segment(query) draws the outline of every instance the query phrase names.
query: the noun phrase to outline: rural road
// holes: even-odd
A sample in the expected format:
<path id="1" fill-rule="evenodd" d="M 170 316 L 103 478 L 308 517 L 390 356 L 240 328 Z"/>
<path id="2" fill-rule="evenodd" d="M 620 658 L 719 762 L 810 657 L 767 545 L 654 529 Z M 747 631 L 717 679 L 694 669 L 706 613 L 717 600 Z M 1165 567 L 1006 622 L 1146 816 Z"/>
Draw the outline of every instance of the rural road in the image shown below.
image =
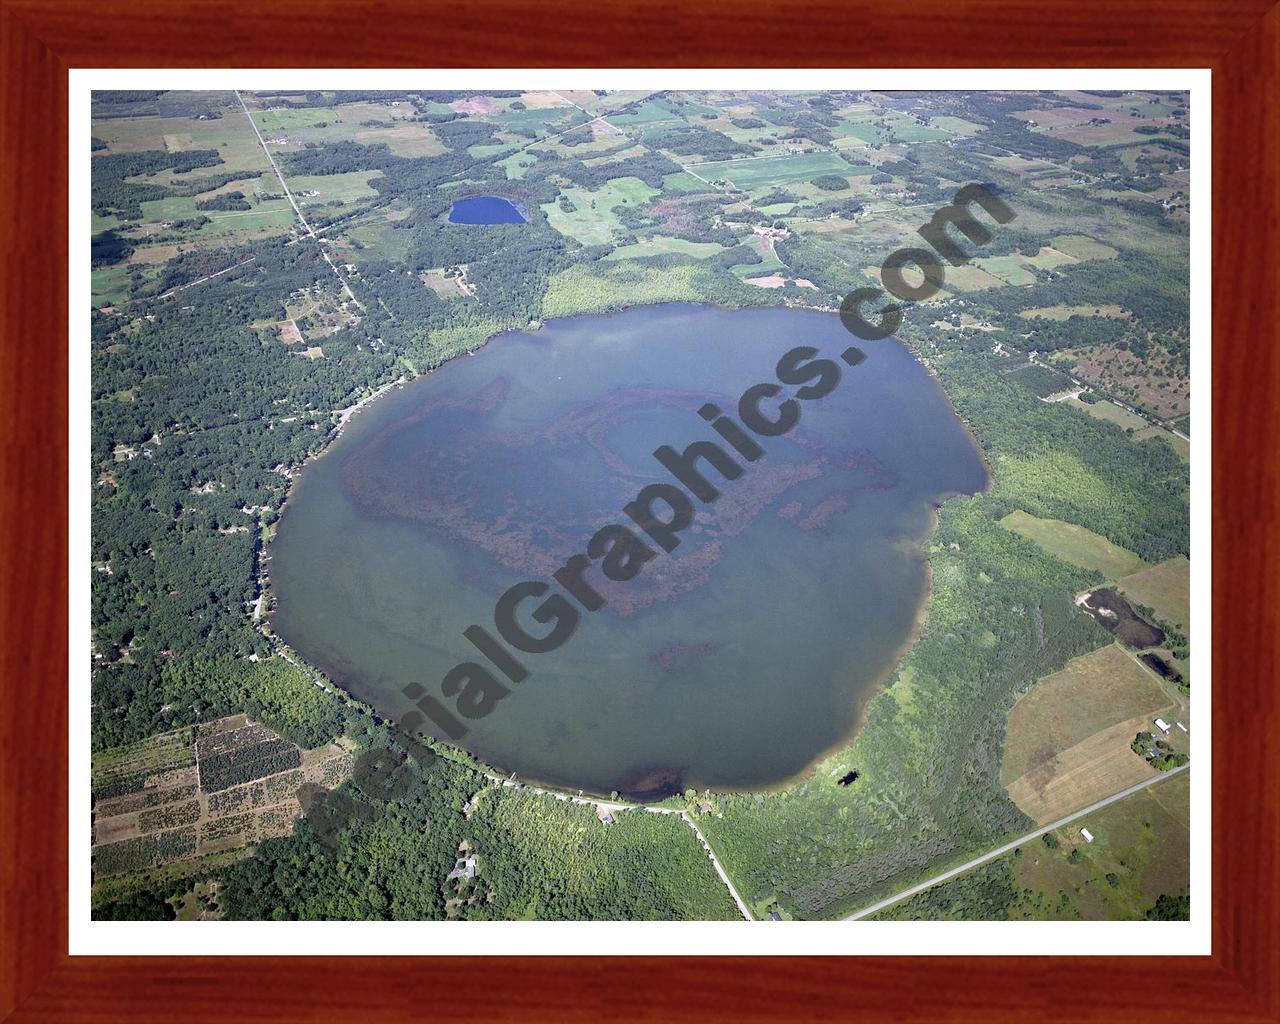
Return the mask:
<path id="1" fill-rule="evenodd" d="M 183 290 L 190 288 L 213 279 L 254 261 L 257 256 L 250 256 L 249 258 L 231 266 L 183 285 L 178 286 L 158 296 L 158 300 L 164 300 Z"/>
<path id="2" fill-rule="evenodd" d="M 308 236 L 312 238 L 317 238 L 315 231 L 307 221 L 294 197 L 239 91 L 233 90 L 236 97 L 260 145 L 286 196 Z M 364 307 L 355 296 L 348 283 L 330 257 L 322 244 L 318 244 L 321 254 L 339 281 L 342 288 L 355 305 L 364 311 Z"/>
<path id="3" fill-rule="evenodd" d="M 734 886 L 709 843 L 688 812 L 679 809 L 615 801 L 605 801 L 579 795 L 575 796 L 541 787 L 524 785 L 510 777 L 505 778 L 486 772 L 480 772 L 484 777 L 503 787 L 524 788 L 538 795 L 549 795 L 556 799 L 582 805 L 590 805 L 609 812 L 632 810 L 658 814 L 678 816 L 689 827 L 709 858 L 717 874 L 727 889 L 745 920 L 755 921 L 751 911 Z"/>
<path id="4" fill-rule="evenodd" d="M 842 919 L 857 920 L 871 915 L 892 905 L 995 859 L 1040 836 L 1082 818 L 1118 801 L 1190 769 L 1189 763 L 1129 787 L 1107 798 L 1040 828 L 933 878 L 880 901 Z"/>

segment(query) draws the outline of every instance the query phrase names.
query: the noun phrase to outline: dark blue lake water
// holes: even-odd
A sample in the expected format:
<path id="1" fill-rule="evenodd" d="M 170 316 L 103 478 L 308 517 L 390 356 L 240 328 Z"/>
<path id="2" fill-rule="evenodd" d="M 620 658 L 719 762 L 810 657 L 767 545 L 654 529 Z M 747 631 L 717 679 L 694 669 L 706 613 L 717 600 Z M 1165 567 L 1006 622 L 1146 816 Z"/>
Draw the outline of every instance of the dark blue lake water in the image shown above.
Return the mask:
<path id="1" fill-rule="evenodd" d="M 492 224 L 523 223 L 527 221 L 517 206 L 505 198 L 488 196 L 477 196 L 458 200 L 453 203 L 448 219 L 451 223 L 462 224 Z"/>
<path id="2" fill-rule="evenodd" d="M 555 652 L 520 655 L 531 673 L 487 717 L 471 721 L 460 745 L 504 770 L 575 789 L 649 796 L 686 788 L 760 789 L 784 782 L 852 734 L 863 705 L 892 670 L 910 639 L 928 589 L 923 547 L 937 504 L 952 494 L 978 492 L 987 481 L 983 460 L 934 379 L 904 346 L 890 340 L 858 343 L 867 356 L 823 399 L 803 402 L 800 423 L 784 436 L 756 438 L 766 453 L 730 482 L 708 471 L 724 493 L 716 502 L 701 505 L 674 552 L 658 554 L 629 582 L 609 582 L 594 564 L 585 577 L 608 599 L 601 610 L 582 613 L 575 633 Z M 673 479 L 652 455 L 656 447 L 719 439 L 698 413 L 708 401 L 732 412 L 749 385 L 773 381 L 781 354 L 805 344 L 836 360 L 853 340 L 832 314 L 791 310 L 726 311 L 703 306 L 669 305 L 550 322 L 539 332 L 502 334 L 477 353 L 392 392 L 355 415 L 331 450 L 300 473 L 271 547 L 271 581 L 279 604 L 272 623 L 285 640 L 344 687 L 392 718 L 410 709 L 400 690 L 414 681 L 439 698 L 444 674 L 459 662 L 482 660 L 462 632 L 474 622 L 495 633 L 494 601 L 519 580 L 547 580 L 605 524 L 627 523 L 622 508 L 647 484 Z M 520 618 L 531 634 L 548 631 L 529 617 L 538 601 L 527 601 Z"/>

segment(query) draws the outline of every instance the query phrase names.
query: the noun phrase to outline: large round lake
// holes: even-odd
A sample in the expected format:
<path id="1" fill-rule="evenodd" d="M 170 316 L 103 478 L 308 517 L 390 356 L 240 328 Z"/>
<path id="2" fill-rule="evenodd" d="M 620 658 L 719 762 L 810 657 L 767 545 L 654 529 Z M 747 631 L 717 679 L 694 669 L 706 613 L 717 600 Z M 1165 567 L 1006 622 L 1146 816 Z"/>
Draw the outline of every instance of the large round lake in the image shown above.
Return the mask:
<path id="1" fill-rule="evenodd" d="M 931 375 L 901 344 L 859 341 L 866 356 L 825 399 L 803 402 L 800 425 L 783 437 L 758 439 L 766 452 L 731 483 L 706 470 L 724 494 L 698 511 L 673 554 L 659 554 L 631 582 L 606 583 L 595 565 L 585 575 L 607 599 L 557 651 L 519 655 L 530 676 L 516 686 L 492 669 L 511 692 L 484 718 L 469 721 L 460 745 L 505 771 L 567 787 L 652 797 L 683 788 L 766 788 L 796 775 L 853 731 L 864 703 L 892 669 L 912 635 L 928 586 L 923 550 L 937 504 L 952 494 L 979 492 L 988 480 L 981 456 Z M 740 394 L 756 382 L 773 382 L 779 357 L 799 344 L 835 359 L 854 341 L 833 314 L 790 310 L 725 311 L 703 306 L 670 305 L 552 322 L 536 333 L 504 333 L 475 354 L 391 392 L 354 416 L 331 449 L 300 473 L 271 547 L 276 629 L 299 653 L 390 718 L 410 710 L 402 689 L 415 681 L 454 711 L 441 692 L 442 677 L 459 662 L 485 662 L 462 632 L 477 623 L 495 635 L 494 601 L 519 580 L 547 580 L 606 523 L 628 522 L 621 510 L 648 483 L 673 479 L 652 455 L 656 447 L 719 439 L 698 411 L 708 401 L 733 412 Z M 520 606 L 530 633 L 547 632 L 530 617 L 534 599 Z"/>

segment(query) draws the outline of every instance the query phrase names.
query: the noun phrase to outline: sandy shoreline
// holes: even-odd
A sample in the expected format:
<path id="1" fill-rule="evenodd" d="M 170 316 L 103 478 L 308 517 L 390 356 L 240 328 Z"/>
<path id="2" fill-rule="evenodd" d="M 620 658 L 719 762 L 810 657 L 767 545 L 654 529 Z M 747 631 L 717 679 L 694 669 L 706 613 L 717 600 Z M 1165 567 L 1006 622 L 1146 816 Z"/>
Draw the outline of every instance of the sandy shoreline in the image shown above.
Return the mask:
<path id="1" fill-rule="evenodd" d="M 343 409 L 334 411 L 338 416 L 338 429 L 333 439 L 334 440 L 341 436 L 343 430 L 351 418 L 356 413 L 399 385 L 407 383 L 409 378 L 402 376 L 382 386 L 369 395 L 354 404 Z M 323 450 L 327 450 L 330 445 L 326 444 Z"/>

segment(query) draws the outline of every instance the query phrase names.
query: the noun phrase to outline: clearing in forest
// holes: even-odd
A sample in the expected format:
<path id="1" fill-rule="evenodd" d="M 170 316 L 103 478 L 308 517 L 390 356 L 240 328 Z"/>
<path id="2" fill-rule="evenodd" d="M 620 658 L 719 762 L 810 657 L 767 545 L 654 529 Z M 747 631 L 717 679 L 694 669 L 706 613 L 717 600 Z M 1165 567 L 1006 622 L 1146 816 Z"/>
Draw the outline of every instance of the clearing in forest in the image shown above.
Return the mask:
<path id="1" fill-rule="evenodd" d="M 1097 570 L 1110 579 L 1116 579 L 1142 571 L 1148 566 L 1138 555 L 1081 526 L 1052 519 L 1041 519 L 1021 510 L 1015 510 L 1001 519 L 1001 525 L 1035 542 L 1051 554 L 1072 564 L 1084 568 Z"/>

